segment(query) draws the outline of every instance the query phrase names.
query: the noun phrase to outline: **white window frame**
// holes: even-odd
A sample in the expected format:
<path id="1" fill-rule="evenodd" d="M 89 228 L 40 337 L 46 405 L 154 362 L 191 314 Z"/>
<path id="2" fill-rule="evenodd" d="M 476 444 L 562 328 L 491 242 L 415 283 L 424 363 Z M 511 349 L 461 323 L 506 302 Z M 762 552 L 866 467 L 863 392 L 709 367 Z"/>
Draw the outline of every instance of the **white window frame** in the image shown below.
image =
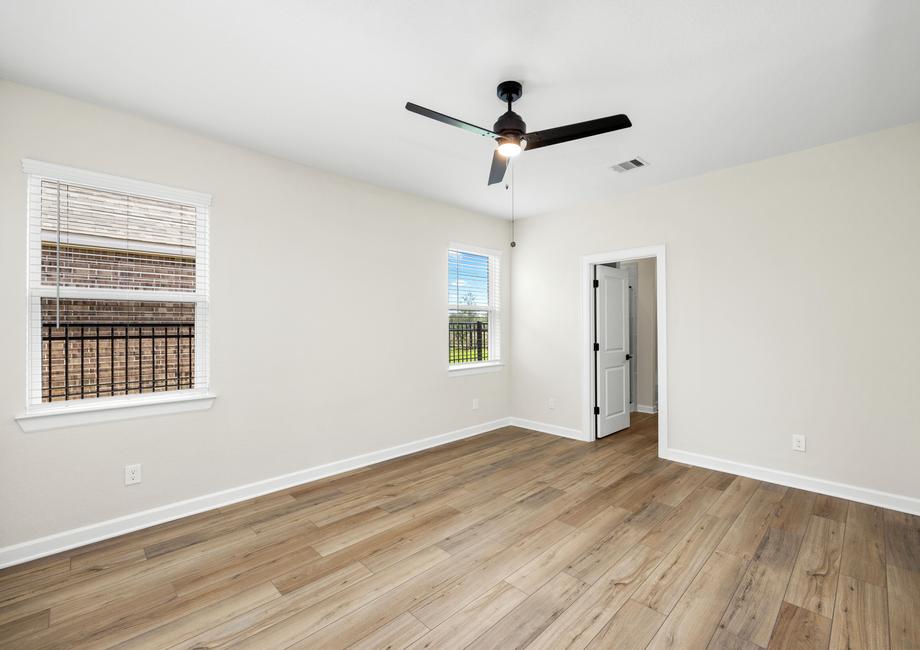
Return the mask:
<path id="1" fill-rule="evenodd" d="M 447 369 L 451 376 L 456 376 L 500 371 L 504 365 L 501 346 L 502 332 L 501 296 L 503 252 L 499 250 L 461 243 L 452 242 L 447 246 L 446 257 L 449 263 L 449 251 L 455 251 L 488 257 L 489 263 L 488 269 L 489 277 L 488 281 L 489 303 L 488 307 L 489 349 L 489 360 L 480 362 L 448 363 Z M 447 323 L 444 330 L 449 329 L 449 315 L 451 310 L 456 309 L 475 311 L 483 311 L 482 307 L 468 307 L 448 304 L 445 314 Z"/>
<path id="2" fill-rule="evenodd" d="M 137 291 L 118 289 L 60 287 L 60 297 L 74 299 L 142 300 L 195 303 L 195 388 L 177 391 L 106 397 L 47 403 L 41 401 L 40 390 L 37 398 L 33 387 L 41 385 L 41 298 L 58 296 L 58 289 L 41 284 L 40 260 L 36 266 L 35 254 L 29 247 L 27 257 L 27 351 L 26 404 L 25 413 L 15 418 L 22 429 L 28 431 L 56 428 L 74 425 L 210 408 L 216 396 L 209 389 L 209 358 L 208 223 L 211 195 L 157 184 L 23 158 L 22 169 L 27 178 L 27 246 L 31 247 L 35 223 L 41 216 L 32 212 L 28 195 L 33 179 L 45 179 L 193 205 L 196 209 L 196 292 L 166 291 Z"/>

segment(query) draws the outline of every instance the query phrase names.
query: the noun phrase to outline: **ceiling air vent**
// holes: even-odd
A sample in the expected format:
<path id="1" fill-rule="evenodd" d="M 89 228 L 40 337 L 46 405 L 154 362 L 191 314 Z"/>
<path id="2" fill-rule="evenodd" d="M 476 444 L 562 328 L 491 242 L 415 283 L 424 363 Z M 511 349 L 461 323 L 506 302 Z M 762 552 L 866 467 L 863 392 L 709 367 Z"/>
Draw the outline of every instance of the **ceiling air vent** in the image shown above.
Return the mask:
<path id="1" fill-rule="evenodd" d="M 631 159 L 612 166 L 611 169 L 618 173 L 622 173 L 647 166 L 648 162 L 641 158 L 637 157 L 632 159 Z"/>

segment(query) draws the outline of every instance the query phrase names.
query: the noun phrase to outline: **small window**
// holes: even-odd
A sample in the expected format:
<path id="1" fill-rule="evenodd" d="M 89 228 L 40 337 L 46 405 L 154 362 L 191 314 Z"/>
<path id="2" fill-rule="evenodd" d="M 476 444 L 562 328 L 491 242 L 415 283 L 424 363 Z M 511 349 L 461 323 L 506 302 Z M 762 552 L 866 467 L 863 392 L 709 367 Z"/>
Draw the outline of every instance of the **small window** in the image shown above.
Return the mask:
<path id="1" fill-rule="evenodd" d="M 24 168 L 29 175 L 29 411 L 99 400 L 146 400 L 149 393 L 207 392 L 208 239 L 207 226 L 209 196 L 32 161 L 25 161 Z"/>
<path id="2" fill-rule="evenodd" d="M 501 338 L 500 305 L 500 256 L 499 252 L 452 245 L 448 252 L 448 355 L 450 367 L 459 367 L 469 364 L 495 363 L 501 360 L 500 343 Z"/>

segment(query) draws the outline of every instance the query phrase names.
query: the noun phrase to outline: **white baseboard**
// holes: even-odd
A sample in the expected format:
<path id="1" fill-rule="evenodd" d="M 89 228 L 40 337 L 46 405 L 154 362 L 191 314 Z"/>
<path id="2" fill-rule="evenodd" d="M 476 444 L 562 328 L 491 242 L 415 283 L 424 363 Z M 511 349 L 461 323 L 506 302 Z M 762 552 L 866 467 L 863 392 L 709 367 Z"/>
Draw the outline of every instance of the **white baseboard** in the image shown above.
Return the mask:
<path id="1" fill-rule="evenodd" d="M 541 432 L 582 441 L 585 441 L 581 431 L 564 427 L 525 419 L 516 417 L 512 417 L 507 420 L 510 425 L 529 429 Z"/>
<path id="2" fill-rule="evenodd" d="M 654 414 L 658 412 L 658 408 L 654 405 L 650 406 L 648 405 L 636 404 L 636 411 L 641 413 L 650 414 Z"/>
<path id="3" fill-rule="evenodd" d="M 920 516 L 920 499 L 806 476 L 728 460 L 676 449 L 660 449 L 659 456 L 669 460 L 743 476 L 759 480 L 886 508 Z"/>
<path id="4" fill-rule="evenodd" d="M 143 511 L 9 546 L 0 548 L 0 569 L 152 526 L 228 505 L 323 478 L 483 433 L 508 425 L 509 419 L 503 418 L 389 448 L 314 467 Z"/>
<path id="5" fill-rule="evenodd" d="M 0 569 L 152 526 L 270 493 L 483 433 L 505 426 L 511 425 L 582 441 L 582 433 L 578 430 L 510 416 L 412 442 L 201 496 L 5 547 L 0 548 Z M 675 449 L 660 449 L 659 455 L 666 459 L 891 509 L 920 516 L 920 499 L 795 474 Z"/>

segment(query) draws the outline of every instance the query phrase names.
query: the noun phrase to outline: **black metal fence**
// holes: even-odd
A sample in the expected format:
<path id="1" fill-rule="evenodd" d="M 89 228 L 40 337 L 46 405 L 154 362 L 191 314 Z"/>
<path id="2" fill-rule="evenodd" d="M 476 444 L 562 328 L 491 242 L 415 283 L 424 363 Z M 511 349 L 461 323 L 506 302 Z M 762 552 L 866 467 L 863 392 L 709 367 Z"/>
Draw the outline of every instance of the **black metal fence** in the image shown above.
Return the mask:
<path id="1" fill-rule="evenodd" d="M 42 400 L 46 402 L 186 389 L 193 388 L 195 383 L 194 323 L 172 323 L 155 324 L 99 323 L 63 324 L 59 326 L 42 325 Z"/>
<path id="2" fill-rule="evenodd" d="M 449 322 L 449 362 L 453 364 L 488 360 L 489 345 L 488 340 L 488 322 L 475 321 L 477 322 Z"/>

